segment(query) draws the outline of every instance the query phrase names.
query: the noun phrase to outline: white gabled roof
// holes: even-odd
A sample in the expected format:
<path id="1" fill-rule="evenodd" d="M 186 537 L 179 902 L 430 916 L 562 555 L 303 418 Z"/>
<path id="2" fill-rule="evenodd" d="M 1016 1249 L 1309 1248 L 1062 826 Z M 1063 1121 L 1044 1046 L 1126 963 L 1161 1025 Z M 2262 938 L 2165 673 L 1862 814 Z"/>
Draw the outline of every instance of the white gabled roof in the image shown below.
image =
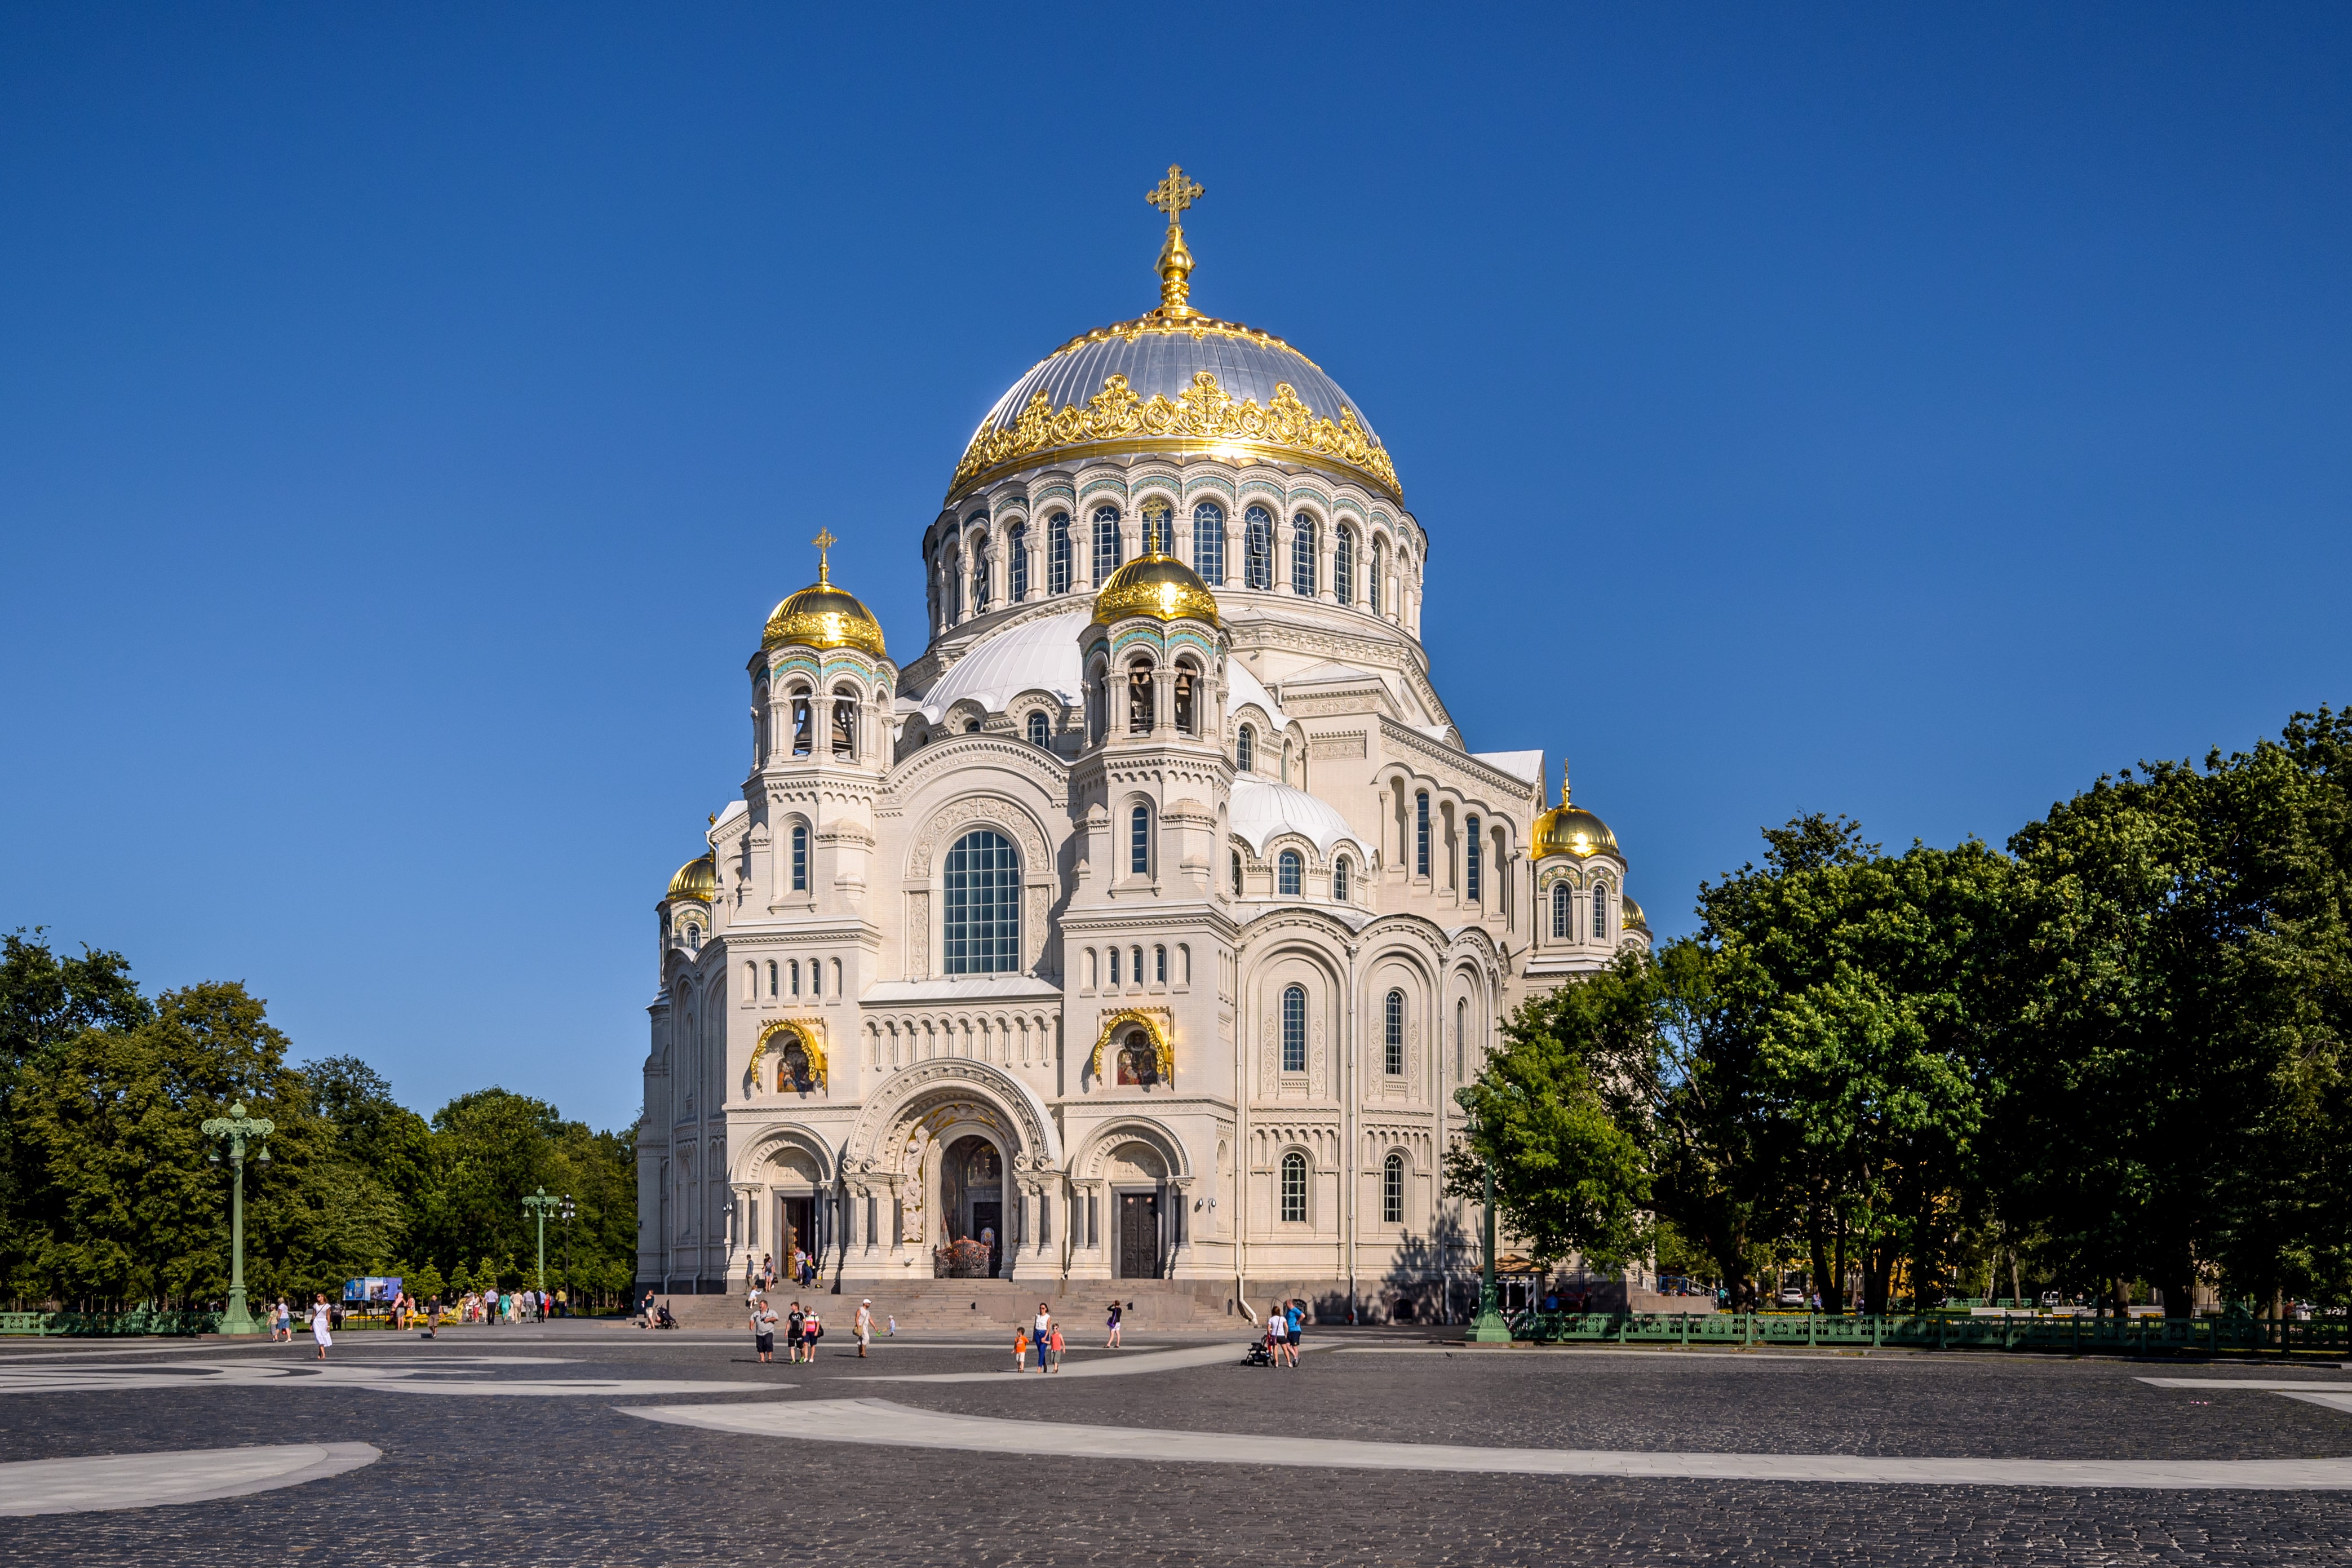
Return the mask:
<path id="1" fill-rule="evenodd" d="M 1227 659 L 1228 713 L 1235 712 L 1245 704 L 1254 703 L 1265 711 L 1276 731 L 1286 730 L 1289 721 L 1268 690 L 1238 658 Z"/>
<path id="2" fill-rule="evenodd" d="M 1081 609 L 1022 623 L 984 638 L 916 700 L 928 720 L 936 723 L 955 702 L 968 699 L 979 700 L 989 712 L 1003 711 L 1007 702 L 1024 690 L 1039 689 L 1054 693 L 1065 705 L 1076 706 L 1081 700 L 1084 680 L 1077 639 L 1090 618 L 1088 610 Z"/>
<path id="3" fill-rule="evenodd" d="M 1326 856 L 1339 840 L 1358 841 L 1344 816 L 1328 803 L 1303 791 L 1249 773 L 1234 776 L 1230 801 L 1229 826 L 1262 855 L 1271 838 L 1283 832 L 1294 832 L 1314 842 L 1318 853 Z"/>
<path id="4" fill-rule="evenodd" d="M 1476 760 L 1510 775 L 1533 783 L 1542 778 L 1544 753 L 1541 750 L 1472 753 Z"/>

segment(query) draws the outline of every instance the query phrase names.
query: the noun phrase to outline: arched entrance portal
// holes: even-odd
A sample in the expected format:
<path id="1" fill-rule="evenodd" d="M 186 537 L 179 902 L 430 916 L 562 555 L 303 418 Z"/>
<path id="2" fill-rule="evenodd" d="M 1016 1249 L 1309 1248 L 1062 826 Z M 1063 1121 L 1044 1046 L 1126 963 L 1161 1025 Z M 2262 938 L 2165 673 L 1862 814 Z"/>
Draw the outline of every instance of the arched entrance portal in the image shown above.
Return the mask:
<path id="1" fill-rule="evenodd" d="M 940 1166 L 941 1212 L 950 1240 L 975 1239 L 990 1247 L 988 1274 L 992 1278 L 1000 1275 L 1005 1246 L 1003 1155 L 995 1143 L 983 1135 L 967 1134 L 948 1144 Z"/>

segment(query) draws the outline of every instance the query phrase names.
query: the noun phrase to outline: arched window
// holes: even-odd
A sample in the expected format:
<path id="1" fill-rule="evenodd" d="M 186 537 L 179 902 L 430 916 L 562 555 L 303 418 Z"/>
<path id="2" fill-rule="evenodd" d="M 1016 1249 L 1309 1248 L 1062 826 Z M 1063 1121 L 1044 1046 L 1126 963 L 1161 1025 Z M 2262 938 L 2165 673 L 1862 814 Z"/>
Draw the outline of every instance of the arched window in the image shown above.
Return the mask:
<path id="1" fill-rule="evenodd" d="M 1608 919 L 1607 890 L 1605 886 L 1595 886 L 1592 894 L 1591 921 L 1591 939 L 1597 942 L 1608 940 Z"/>
<path id="2" fill-rule="evenodd" d="M 1195 733 L 1197 678 L 1195 670 L 1189 663 L 1180 662 L 1176 668 L 1173 695 L 1173 724 L 1181 733 L 1191 734 Z"/>
<path id="3" fill-rule="evenodd" d="M 1153 729 L 1155 717 L 1152 666 L 1148 658 L 1139 658 L 1131 662 L 1129 671 L 1129 732 L 1135 734 L 1147 734 Z"/>
<path id="4" fill-rule="evenodd" d="M 821 960 L 812 959 L 808 964 L 810 993 L 813 996 L 823 994 L 823 964 Z"/>
<path id="5" fill-rule="evenodd" d="M 1071 586 L 1073 558 L 1070 532 L 1070 521 L 1066 514 L 1055 513 L 1049 521 L 1049 593 L 1055 595 L 1067 594 Z"/>
<path id="6" fill-rule="evenodd" d="M 857 752 L 856 721 L 857 697 L 854 688 L 845 686 L 836 688 L 834 698 L 831 743 L 834 755 L 838 758 L 854 759 Z"/>
<path id="7" fill-rule="evenodd" d="M 1121 951 L 1115 946 L 1107 950 L 1108 953 L 1108 981 L 1110 987 L 1116 990 L 1121 984 Z"/>
<path id="8" fill-rule="evenodd" d="M 792 750 L 794 756 L 809 755 L 812 748 L 812 715 L 811 694 L 805 688 L 794 688 L 791 700 L 793 732 Z"/>
<path id="9" fill-rule="evenodd" d="M 1482 901 L 1482 874 L 1483 848 L 1480 837 L 1480 818 L 1473 813 L 1465 817 L 1465 890 L 1467 900 L 1474 905 Z"/>
<path id="10" fill-rule="evenodd" d="M 1148 805 L 1138 804 L 1132 809 L 1130 816 L 1130 836 L 1129 857 L 1131 874 L 1139 876 L 1149 875 L 1150 868 L 1150 814 Z"/>
<path id="11" fill-rule="evenodd" d="M 1305 1153 L 1295 1150 L 1285 1152 L 1280 1164 L 1280 1213 L 1283 1222 L 1304 1223 L 1307 1216 L 1307 1164 Z"/>
<path id="12" fill-rule="evenodd" d="M 1015 523 L 1008 532 L 1006 547 L 1008 563 L 1010 600 L 1016 604 L 1025 602 L 1029 588 L 1029 569 L 1025 523 Z"/>
<path id="13" fill-rule="evenodd" d="M 1008 839 L 992 829 L 979 828 L 962 835 L 950 850 L 946 860 L 943 921 L 944 971 L 950 974 L 1013 973 L 1017 967 L 1020 869 L 1016 850 Z"/>
<path id="14" fill-rule="evenodd" d="M 1352 529 L 1341 526 L 1335 535 L 1333 589 L 1338 600 L 1344 605 L 1351 604 L 1354 598 L 1356 536 Z"/>
<path id="15" fill-rule="evenodd" d="M 1262 507 L 1251 506 L 1244 514 L 1244 587 L 1262 590 L 1270 588 L 1274 528 L 1270 514 Z"/>
<path id="16" fill-rule="evenodd" d="M 1254 771 L 1255 751 L 1255 733 L 1253 725 L 1243 724 L 1237 732 L 1235 761 L 1237 772 L 1247 773 Z"/>
<path id="17" fill-rule="evenodd" d="M 1312 596 L 1317 593 L 1318 543 L 1316 521 L 1309 514 L 1300 512 L 1294 515 L 1293 557 L 1291 574 L 1294 592 L 1302 596 Z"/>
<path id="18" fill-rule="evenodd" d="M 1303 985 L 1292 984 L 1285 989 L 1281 997 L 1281 1066 L 1284 1072 L 1305 1072 L 1307 1064 L 1307 998 Z"/>
<path id="19" fill-rule="evenodd" d="M 985 614 L 990 606 L 991 582 L 990 563 L 984 541 L 976 535 L 969 553 L 971 585 L 971 602 L 974 615 Z"/>
<path id="20" fill-rule="evenodd" d="M 1384 1158 L 1382 1173 L 1381 1211 L 1383 1224 L 1401 1225 L 1403 1221 L 1405 1160 L 1401 1152 L 1391 1152 Z"/>
<path id="21" fill-rule="evenodd" d="M 791 995 L 797 996 L 802 994 L 802 983 L 800 966 L 798 960 L 788 961 L 789 988 Z"/>
<path id="22" fill-rule="evenodd" d="M 1172 509 L 1167 500 L 1155 497 L 1147 500 L 1140 509 L 1141 533 L 1141 550 L 1144 554 L 1169 554 L 1173 550 Z"/>
<path id="23" fill-rule="evenodd" d="M 687 926 L 685 931 L 686 943 L 690 952 L 698 952 L 701 938 L 701 929 L 698 924 L 689 922 Z"/>
<path id="24" fill-rule="evenodd" d="M 1456 1081 L 1462 1081 L 1465 1076 L 1466 1025 L 1466 1000 L 1457 1000 L 1454 1062 Z"/>
<path id="25" fill-rule="evenodd" d="M 1277 859 L 1278 876 L 1277 893 L 1287 898 L 1300 895 L 1303 868 L 1303 858 L 1295 850 L 1283 850 Z"/>
<path id="26" fill-rule="evenodd" d="M 1203 501 L 1196 505 L 1193 515 L 1194 571 L 1207 585 L 1223 586 L 1224 579 L 1224 538 L 1225 516 L 1220 505 L 1213 501 Z"/>
<path id="27" fill-rule="evenodd" d="M 961 567 L 954 552 L 950 552 L 948 558 L 946 571 L 948 596 L 948 621 L 951 626 L 962 618 L 963 593 L 963 578 Z"/>
<path id="28" fill-rule="evenodd" d="M 1168 953 L 1165 945 L 1158 945 L 1153 949 L 1154 960 L 1154 983 L 1164 984 L 1168 980 Z"/>
<path id="29" fill-rule="evenodd" d="M 1572 939 L 1572 896 L 1569 883 L 1563 882 L 1554 883 L 1551 900 L 1551 937 L 1557 941 L 1567 941 Z"/>
<path id="30" fill-rule="evenodd" d="M 1046 748 L 1050 742 L 1050 727 L 1046 715 L 1042 710 L 1030 712 L 1026 721 L 1026 735 L 1030 743 L 1040 748 Z"/>
<path id="31" fill-rule="evenodd" d="M 1415 876 L 1425 878 L 1430 875 L 1430 805 L 1427 792 L 1417 792 L 1415 801 Z"/>
<path id="32" fill-rule="evenodd" d="M 766 966 L 767 972 L 767 994 L 772 998 L 779 995 L 779 984 L 778 964 L 773 961 L 769 961 Z"/>
<path id="33" fill-rule="evenodd" d="M 1114 506 L 1105 506 L 1096 509 L 1093 518 L 1092 576 L 1095 586 L 1099 588 L 1120 563 L 1119 509 Z"/>
<path id="34" fill-rule="evenodd" d="M 791 829 L 791 890 L 797 892 L 808 890 L 808 868 L 809 832 L 805 824 L 795 823 Z"/>
<path id="35" fill-rule="evenodd" d="M 1380 615 L 1382 609 L 1383 575 L 1386 569 L 1386 545 L 1384 541 L 1374 540 L 1368 586 L 1368 606 L 1371 614 Z"/>
<path id="36" fill-rule="evenodd" d="M 1349 862 L 1344 858 L 1335 860 L 1332 876 L 1332 897 L 1335 902 L 1348 902 L 1350 895 L 1350 874 Z"/>
<path id="37" fill-rule="evenodd" d="M 1405 1070 L 1405 998 L 1402 989 L 1392 989 L 1386 994 L 1383 1010 L 1383 1071 L 1388 1077 L 1402 1077 Z"/>
<path id="38" fill-rule="evenodd" d="M 1242 858 L 1237 850 L 1230 851 L 1230 872 L 1233 895 L 1237 898 L 1244 896 L 1244 869 Z"/>

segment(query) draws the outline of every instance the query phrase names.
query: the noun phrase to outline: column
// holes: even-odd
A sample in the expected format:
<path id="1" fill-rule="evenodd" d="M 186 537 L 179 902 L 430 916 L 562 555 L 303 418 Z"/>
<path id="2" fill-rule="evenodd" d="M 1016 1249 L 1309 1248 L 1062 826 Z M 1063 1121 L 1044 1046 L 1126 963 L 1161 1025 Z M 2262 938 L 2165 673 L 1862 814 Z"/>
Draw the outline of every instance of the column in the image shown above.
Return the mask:
<path id="1" fill-rule="evenodd" d="M 1286 593 L 1292 591 L 1291 557 L 1293 527 L 1286 515 L 1278 515 L 1275 521 L 1271 585 L 1272 592 Z"/>

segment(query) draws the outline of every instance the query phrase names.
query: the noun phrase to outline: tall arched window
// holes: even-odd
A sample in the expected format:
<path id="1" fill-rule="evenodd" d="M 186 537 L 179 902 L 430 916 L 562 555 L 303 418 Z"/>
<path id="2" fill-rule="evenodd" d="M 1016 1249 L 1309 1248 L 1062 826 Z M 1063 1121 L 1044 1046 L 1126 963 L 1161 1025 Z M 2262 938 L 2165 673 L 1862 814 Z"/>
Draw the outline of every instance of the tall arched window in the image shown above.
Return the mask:
<path id="1" fill-rule="evenodd" d="M 1392 989 L 1386 994 L 1383 1009 L 1383 1072 L 1390 1077 L 1402 1077 L 1405 1070 L 1405 998 L 1402 989 Z"/>
<path id="2" fill-rule="evenodd" d="M 1567 941 L 1572 938 L 1572 895 L 1569 884 L 1563 881 L 1553 885 L 1551 901 L 1551 937 L 1557 941 Z"/>
<path id="3" fill-rule="evenodd" d="M 1466 1000 L 1456 1000 L 1455 1058 L 1455 1078 L 1457 1081 L 1465 1080 L 1465 1076 L 1466 1034 Z"/>
<path id="4" fill-rule="evenodd" d="M 948 559 L 946 574 L 948 595 L 947 618 L 950 625 L 960 622 L 963 616 L 964 590 L 962 568 L 952 551 Z"/>
<path id="5" fill-rule="evenodd" d="M 1150 813 L 1148 805 L 1138 804 L 1132 809 L 1130 816 L 1130 839 L 1129 853 L 1130 873 L 1139 876 L 1150 875 Z"/>
<path id="6" fill-rule="evenodd" d="M 1294 515 L 1293 558 L 1291 574 L 1294 592 L 1303 596 L 1313 596 L 1317 591 L 1318 546 L 1317 523 L 1309 514 L 1300 512 Z"/>
<path id="7" fill-rule="evenodd" d="M 780 995 L 778 966 L 776 961 L 769 961 L 767 964 L 767 994 L 771 998 Z"/>
<path id="8" fill-rule="evenodd" d="M 1274 526 L 1270 514 L 1262 507 L 1251 506 L 1244 514 L 1244 587 L 1264 591 L 1271 586 L 1272 555 L 1274 542 Z"/>
<path id="9" fill-rule="evenodd" d="M 685 929 L 686 944 L 689 952 L 697 953 L 701 943 L 701 929 L 698 924 L 689 922 Z"/>
<path id="10" fill-rule="evenodd" d="M 1382 1223 L 1400 1226 L 1403 1221 L 1405 1160 L 1401 1152 L 1391 1152 L 1385 1158 L 1383 1163 L 1381 1196 Z"/>
<path id="11" fill-rule="evenodd" d="M 1354 596 L 1356 537 L 1352 528 L 1342 527 L 1336 532 L 1335 541 L 1333 587 L 1336 598 L 1343 605 L 1351 604 Z"/>
<path id="12" fill-rule="evenodd" d="M 1608 921 L 1607 890 L 1605 886 L 1595 886 L 1592 894 L 1591 919 L 1591 938 L 1595 941 L 1606 941 L 1608 936 Z"/>
<path id="13" fill-rule="evenodd" d="M 1382 610 L 1383 576 L 1385 572 L 1387 553 L 1385 541 L 1375 540 L 1372 550 L 1368 587 L 1368 607 L 1371 614 L 1380 615 Z"/>
<path id="14" fill-rule="evenodd" d="M 834 755 L 839 758 L 855 759 L 857 751 L 856 720 L 857 697 L 854 687 L 837 687 L 834 695 L 831 744 Z"/>
<path id="15" fill-rule="evenodd" d="M 1417 792 L 1415 799 L 1415 876 L 1425 878 L 1430 875 L 1429 851 L 1430 847 L 1430 805 L 1427 792 Z"/>
<path id="16" fill-rule="evenodd" d="M 1281 1069 L 1285 1072 L 1305 1072 L 1307 1065 L 1307 997 L 1303 985 L 1292 984 L 1284 989 L 1281 998 Z"/>
<path id="17" fill-rule="evenodd" d="M 946 860 L 943 921 L 944 970 L 950 974 L 1013 973 L 1017 967 L 1020 869 L 1017 853 L 1009 840 L 992 829 L 980 828 L 962 835 L 950 850 Z"/>
<path id="18" fill-rule="evenodd" d="M 1236 741 L 1235 764 L 1238 772 L 1246 773 L 1254 771 L 1255 736 L 1254 727 L 1246 723 L 1239 727 Z"/>
<path id="19" fill-rule="evenodd" d="M 1167 500 L 1155 497 L 1147 500 L 1140 509 L 1141 534 L 1141 550 L 1144 554 L 1168 554 L 1173 550 L 1172 509 Z"/>
<path id="20" fill-rule="evenodd" d="M 1244 890 L 1243 860 L 1238 850 L 1230 851 L 1230 878 L 1233 895 L 1237 898 L 1242 897 Z"/>
<path id="21" fill-rule="evenodd" d="M 806 688 L 794 688 L 791 700 L 791 709 L 793 730 L 792 750 L 794 756 L 809 755 L 812 748 L 812 695 Z"/>
<path id="22" fill-rule="evenodd" d="M 1223 586 L 1224 580 L 1224 537 L 1225 515 L 1221 506 L 1213 501 L 1203 501 L 1196 505 L 1193 515 L 1194 571 L 1207 585 Z"/>
<path id="23" fill-rule="evenodd" d="M 1168 980 L 1168 954 L 1165 945 L 1158 945 L 1153 949 L 1154 960 L 1154 982 L 1160 984 L 1165 984 Z"/>
<path id="24" fill-rule="evenodd" d="M 1036 710 L 1030 713 L 1026 721 L 1026 735 L 1030 743 L 1040 748 L 1047 747 L 1050 742 L 1050 725 L 1044 710 Z"/>
<path id="25" fill-rule="evenodd" d="M 1121 984 L 1121 950 L 1114 946 L 1108 950 L 1108 984 L 1115 989 Z"/>
<path id="26" fill-rule="evenodd" d="M 1010 600 L 1016 604 L 1025 602 L 1029 589 L 1029 569 L 1025 523 L 1016 523 L 1009 531 L 1006 542 Z"/>
<path id="27" fill-rule="evenodd" d="M 974 616 L 985 614 L 990 606 L 991 594 L 990 561 L 984 538 L 975 535 L 968 552 L 971 583 L 971 601 Z"/>
<path id="28" fill-rule="evenodd" d="M 1172 699 L 1174 726 L 1181 733 L 1193 734 L 1196 728 L 1197 672 L 1190 663 L 1180 662 L 1175 671 Z"/>
<path id="29" fill-rule="evenodd" d="M 1307 1217 L 1307 1164 L 1305 1153 L 1295 1150 L 1285 1152 L 1280 1164 L 1280 1213 L 1283 1222 L 1304 1223 Z"/>
<path id="30" fill-rule="evenodd" d="M 1300 895 L 1303 871 L 1303 858 L 1297 851 L 1286 849 L 1280 853 L 1277 862 L 1278 874 L 1277 893 L 1287 898 Z"/>
<path id="31" fill-rule="evenodd" d="M 1071 588 L 1073 560 L 1069 519 L 1066 514 L 1055 513 L 1049 521 L 1049 592 L 1054 595 L 1066 594 Z"/>
<path id="32" fill-rule="evenodd" d="M 1480 837 L 1480 818 L 1473 813 L 1465 817 L 1465 889 L 1467 900 L 1474 905 L 1482 901 L 1482 875 L 1483 847 Z"/>
<path id="33" fill-rule="evenodd" d="M 789 980 L 789 994 L 796 997 L 802 994 L 802 979 L 799 961 L 792 960 L 787 963 Z"/>
<path id="34" fill-rule="evenodd" d="M 1335 860 L 1332 876 L 1332 897 L 1334 901 L 1344 903 L 1349 900 L 1350 893 L 1350 863 L 1343 857 Z"/>
<path id="35" fill-rule="evenodd" d="M 1092 555 L 1092 576 L 1095 584 L 1098 589 L 1120 563 L 1119 509 L 1114 506 L 1104 506 L 1097 509 L 1093 516 Z"/>
<path id="36" fill-rule="evenodd" d="M 1129 730 L 1131 734 L 1149 734 L 1155 723 L 1152 665 L 1148 658 L 1139 658 L 1131 662 L 1129 671 Z"/>
<path id="37" fill-rule="evenodd" d="M 808 890 L 809 829 L 805 824 L 795 823 L 791 829 L 791 889 L 797 892 Z"/>

